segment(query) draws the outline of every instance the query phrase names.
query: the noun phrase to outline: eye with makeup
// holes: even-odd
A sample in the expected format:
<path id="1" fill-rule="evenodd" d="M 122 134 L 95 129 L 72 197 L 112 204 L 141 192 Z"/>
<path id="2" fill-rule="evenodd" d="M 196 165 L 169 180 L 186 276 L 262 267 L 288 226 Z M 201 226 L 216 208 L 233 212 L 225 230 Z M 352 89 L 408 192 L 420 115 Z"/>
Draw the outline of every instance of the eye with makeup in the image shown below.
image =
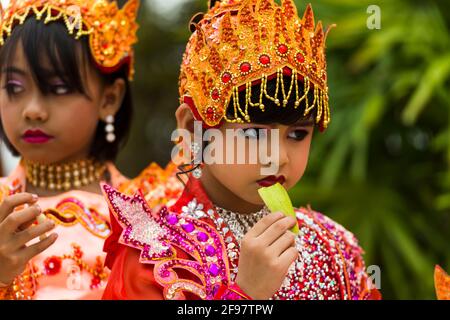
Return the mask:
<path id="1" fill-rule="evenodd" d="M 52 94 L 57 95 L 67 95 L 73 92 L 73 89 L 64 82 L 64 81 L 60 79 L 56 79 L 52 81 L 50 81 L 49 86 L 49 90 Z"/>
<path id="2" fill-rule="evenodd" d="M 3 88 L 7 91 L 8 95 L 17 95 L 21 93 L 25 90 L 24 86 L 22 82 L 17 80 L 8 80 Z"/>
<path id="3" fill-rule="evenodd" d="M 303 140 L 308 136 L 309 132 L 308 130 L 301 128 L 295 128 L 291 130 L 290 130 L 288 134 L 288 138 L 293 139 L 297 141 L 301 141 Z"/>
<path id="4" fill-rule="evenodd" d="M 248 128 L 241 128 L 243 136 L 249 139 L 257 139 L 266 138 L 267 136 L 267 129 L 265 128 L 260 128 L 252 127 Z"/>

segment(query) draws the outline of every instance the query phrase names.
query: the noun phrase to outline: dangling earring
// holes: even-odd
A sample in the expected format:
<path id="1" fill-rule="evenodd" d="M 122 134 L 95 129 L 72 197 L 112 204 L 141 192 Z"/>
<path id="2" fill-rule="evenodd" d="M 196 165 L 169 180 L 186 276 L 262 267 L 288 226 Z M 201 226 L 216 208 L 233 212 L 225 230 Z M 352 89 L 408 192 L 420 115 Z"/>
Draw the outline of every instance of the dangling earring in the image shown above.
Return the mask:
<path id="1" fill-rule="evenodd" d="M 106 118 L 106 124 L 105 129 L 106 135 L 106 139 L 109 143 L 113 143 L 116 139 L 114 123 L 114 119 L 115 120 L 113 115 L 108 115 Z"/>
<path id="2" fill-rule="evenodd" d="M 191 146 L 191 149 L 193 157 L 193 164 L 194 168 L 192 172 L 193 177 L 197 179 L 200 179 L 202 176 L 201 161 L 200 163 L 201 156 L 200 158 L 201 149 L 198 143 L 194 142 L 193 142 Z"/>
<path id="3" fill-rule="evenodd" d="M 190 153 L 190 158 L 187 160 L 188 156 L 183 153 L 184 161 L 189 163 L 184 163 L 178 166 L 179 172 L 175 173 L 177 178 L 185 187 L 186 183 L 182 178 L 183 175 L 187 175 L 191 173 L 193 178 L 198 179 L 202 178 L 202 170 L 201 168 L 202 164 L 201 149 L 199 144 L 194 142 L 190 145 L 189 149 Z"/>

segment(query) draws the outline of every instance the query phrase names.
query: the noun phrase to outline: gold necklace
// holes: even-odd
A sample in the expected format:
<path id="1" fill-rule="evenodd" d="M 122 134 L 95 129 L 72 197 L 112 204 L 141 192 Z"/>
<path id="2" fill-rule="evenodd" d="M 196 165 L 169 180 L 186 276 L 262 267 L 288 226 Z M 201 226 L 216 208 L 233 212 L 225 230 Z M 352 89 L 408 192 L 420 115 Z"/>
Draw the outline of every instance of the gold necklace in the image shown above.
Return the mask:
<path id="1" fill-rule="evenodd" d="M 53 191 L 67 191 L 71 189 L 78 188 L 89 185 L 95 181 L 99 181 L 103 176 L 106 170 L 106 164 L 92 159 L 86 159 L 72 162 L 51 164 L 43 164 L 22 160 L 22 162 L 26 169 L 26 178 L 33 186 Z"/>

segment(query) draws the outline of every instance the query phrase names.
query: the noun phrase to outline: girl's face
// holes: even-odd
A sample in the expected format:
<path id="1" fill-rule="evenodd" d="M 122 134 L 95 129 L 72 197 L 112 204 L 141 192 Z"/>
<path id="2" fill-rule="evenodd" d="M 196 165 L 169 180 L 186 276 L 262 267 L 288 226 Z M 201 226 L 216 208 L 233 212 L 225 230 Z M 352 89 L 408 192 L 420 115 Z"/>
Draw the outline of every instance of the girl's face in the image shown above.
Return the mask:
<path id="1" fill-rule="evenodd" d="M 237 124 L 225 123 L 219 128 L 225 138 L 227 129 L 235 130 L 242 129 L 245 139 L 261 142 L 268 146 L 268 155 L 273 155 L 270 146 L 278 143 L 278 157 L 272 158 L 278 168 L 278 172 L 272 176 L 261 175 L 261 170 L 268 167 L 274 163 L 263 165 L 259 158 L 256 164 L 248 164 L 249 154 L 259 154 L 258 148 L 251 147 L 249 143 L 245 143 L 246 164 L 205 164 L 202 168 L 203 174 L 201 180 L 212 201 L 216 204 L 230 210 L 235 210 L 242 213 L 258 211 L 264 204 L 258 193 L 258 189 L 265 186 L 269 186 L 277 182 L 281 183 L 288 190 L 294 186 L 302 177 L 307 165 L 314 128 L 312 120 L 302 120 L 290 126 L 276 124 L 270 125 L 248 124 Z M 272 136 L 269 129 L 278 129 L 278 142 L 271 139 L 277 139 L 276 135 Z M 267 129 L 268 135 L 258 135 L 259 129 Z M 178 112 L 179 125 L 183 123 L 182 112 Z M 223 154 L 229 151 L 225 142 Z M 235 142 L 234 153 L 236 156 L 238 147 Z M 185 128 L 192 127 L 188 124 Z"/>
<path id="2" fill-rule="evenodd" d="M 31 73 L 21 44 L 19 44 L 15 53 L 13 64 L 6 71 L 2 66 L 1 75 L 0 112 L 3 127 L 6 135 L 12 145 L 24 159 L 45 164 L 78 160 L 89 156 L 91 144 L 94 138 L 99 120 L 115 114 L 120 106 L 120 101 L 111 101 L 111 92 L 117 90 L 105 88 L 97 72 L 91 68 L 84 68 L 83 75 L 87 95 L 75 91 L 67 86 L 64 81 L 55 75 L 48 61 L 42 61 L 42 72 L 45 73 L 51 88 L 50 93 L 45 95 L 40 91 Z"/>
<path id="3" fill-rule="evenodd" d="M 278 171 L 275 175 L 269 176 L 265 176 L 261 174 L 261 169 L 270 165 L 263 165 L 259 158 L 256 164 L 213 164 L 204 166 L 204 174 L 206 180 L 214 180 L 220 183 L 226 191 L 220 191 L 226 193 L 230 192 L 238 198 L 242 199 L 244 203 L 260 206 L 264 205 L 257 191 L 262 187 L 269 186 L 277 182 L 281 183 L 288 190 L 291 188 L 300 180 L 304 173 L 307 165 L 313 132 L 313 126 L 312 122 L 299 122 L 291 126 L 279 125 L 235 124 L 226 123 L 220 129 L 225 136 L 226 129 L 242 129 L 247 140 L 266 140 L 262 142 L 267 145 L 270 155 L 270 145 L 277 142 L 279 147 L 278 157 L 272 160 L 277 162 Z M 270 141 L 274 138 L 270 133 L 270 129 L 279 129 L 278 142 Z M 258 154 L 258 148 L 251 148 L 249 144 L 246 144 L 246 155 L 253 153 Z M 260 129 L 266 129 L 268 133 L 267 136 L 259 135 Z M 234 154 L 238 154 L 237 145 L 235 144 Z"/>

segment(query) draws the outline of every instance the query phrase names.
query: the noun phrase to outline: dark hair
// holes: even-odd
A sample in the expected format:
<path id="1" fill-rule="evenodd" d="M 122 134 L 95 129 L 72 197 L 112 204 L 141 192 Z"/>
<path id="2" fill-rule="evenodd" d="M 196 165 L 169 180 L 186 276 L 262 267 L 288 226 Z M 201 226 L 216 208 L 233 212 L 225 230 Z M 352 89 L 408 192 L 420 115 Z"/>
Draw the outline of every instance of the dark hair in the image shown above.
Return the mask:
<path id="1" fill-rule="evenodd" d="M 220 0 L 209 0 L 208 3 L 209 10 L 210 9 L 212 9 L 216 3 L 216 2 L 220 2 Z"/>
<path id="2" fill-rule="evenodd" d="M 46 95 L 50 93 L 51 86 L 47 75 L 43 73 L 42 62 L 46 57 L 52 67 L 55 75 L 62 79 L 69 88 L 87 96 L 82 70 L 89 68 L 98 70 L 91 55 L 87 36 L 77 40 L 69 34 L 64 24 L 60 22 L 52 22 L 45 25 L 43 21 L 39 21 L 32 15 L 21 25 L 15 26 L 12 33 L 0 50 L 0 65 L 3 70 L 8 70 L 13 62 L 18 44 L 22 44 L 24 54 L 35 82 L 42 94 Z M 133 105 L 128 76 L 128 66 L 124 65 L 117 71 L 111 74 L 105 74 L 98 71 L 100 78 L 105 85 L 112 84 L 118 78 L 124 79 L 126 86 L 126 92 L 121 106 L 115 117 L 115 127 L 116 141 L 112 143 L 105 142 L 105 123 L 99 122 L 91 148 L 90 156 L 100 161 L 113 161 L 127 140 L 131 124 Z M 3 129 L 3 125 L 0 120 L 0 138 L 4 140 L 7 147 L 15 156 L 19 156 L 18 152 L 9 141 Z M 11 73 L 7 71 L 6 78 L 11 79 Z"/>
<path id="3" fill-rule="evenodd" d="M 316 107 L 306 116 L 303 115 L 306 107 L 306 100 L 304 99 L 297 108 L 295 106 L 296 94 L 294 89 L 288 100 L 286 107 L 282 107 L 283 97 L 280 83 L 280 89 L 277 97 L 281 103 L 280 107 L 272 100 L 263 95 L 262 103 L 264 104 L 266 110 L 262 111 L 259 107 L 249 107 L 248 112 L 252 123 L 265 124 L 274 124 L 291 125 L 302 119 L 308 120 L 312 117 L 315 118 L 316 112 Z M 251 90 L 251 101 L 254 103 L 259 102 L 261 88 L 261 84 L 253 84 Z M 277 77 L 276 77 L 267 81 L 267 92 L 272 98 L 275 94 Z M 239 103 L 242 109 L 244 108 L 246 101 L 246 94 L 245 89 L 239 92 Z M 233 98 L 232 98 L 227 108 L 227 117 L 233 119 L 234 115 Z M 291 84 L 291 76 L 283 75 L 284 86 L 286 91 L 287 92 Z M 311 86 L 307 97 L 308 101 L 308 105 L 312 105 L 314 98 L 314 91 Z M 298 80 L 299 97 L 303 96 L 304 92 L 303 80 Z"/>

